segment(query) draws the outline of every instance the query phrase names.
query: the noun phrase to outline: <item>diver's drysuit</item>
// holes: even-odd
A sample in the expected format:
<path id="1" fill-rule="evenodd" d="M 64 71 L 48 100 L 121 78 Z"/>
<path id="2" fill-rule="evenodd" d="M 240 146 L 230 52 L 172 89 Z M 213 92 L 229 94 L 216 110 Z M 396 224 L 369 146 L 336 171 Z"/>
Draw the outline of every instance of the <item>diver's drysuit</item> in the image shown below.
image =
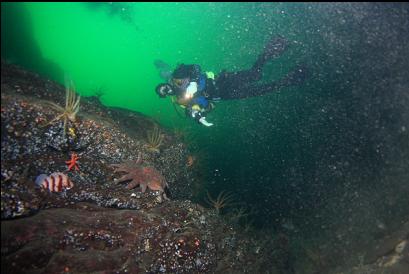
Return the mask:
<path id="1" fill-rule="evenodd" d="M 306 77 L 306 68 L 302 65 L 298 66 L 283 78 L 277 81 L 268 83 L 258 83 L 262 77 L 262 71 L 265 64 L 269 61 L 280 56 L 287 47 L 289 43 L 284 38 L 278 37 L 272 39 L 265 47 L 264 51 L 258 58 L 251 69 L 235 72 L 222 71 L 216 78 L 213 72 L 203 72 L 199 65 L 194 64 L 190 65 L 180 64 L 174 71 L 169 79 L 169 83 L 172 87 L 172 95 L 176 95 L 178 104 L 185 107 L 187 115 L 206 125 L 205 114 L 213 108 L 212 101 L 235 99 L 240 99 L 262 95 L 276 90 L 284 86 L 292 85 L 302 83 Z"/>

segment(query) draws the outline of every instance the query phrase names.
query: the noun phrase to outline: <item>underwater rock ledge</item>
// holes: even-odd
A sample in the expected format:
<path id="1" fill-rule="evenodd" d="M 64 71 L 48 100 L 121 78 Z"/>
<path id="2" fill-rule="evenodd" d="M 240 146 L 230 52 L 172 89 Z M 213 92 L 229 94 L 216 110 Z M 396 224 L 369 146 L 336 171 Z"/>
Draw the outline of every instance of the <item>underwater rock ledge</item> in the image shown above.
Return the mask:
<path id="1" fill-rule="evenodd" d="M 259 254 L 262 243 L 254 241 L 221 219 L 215 210 L 205 208 L 189 201 L 194 195 L 195 175 L 186 161 L 189 155 L 185 145 L 152 120 L 136 112 L 117 108 L 109 108 L 102 105 L 96 97 L 78 99 L 75 91 L 14 65 L 1 63 L 1 227 L 2 245 L 1 270 L 7 273 L 87 273 L 99 271 L 113 273 L 221 273 L 228 269 L 234 273 L 251 273 L 255 265 L 269 267 L 277 262 L 264 263 Z M 117 183 L 122 175 L 115 172 L 112 164 L 135 163 L 138 172 L 128 173 L 147 187 L 144 193 L 139 187 L 128 189 L 126 183 Z M 169 200 L 164 198 L 158 187 L 158 177 L 166 180 Z M 69 178 L 72 184 L 65 184 L 61 174 Z"/>
<path id="2" fill-rule="evenodd" d="M 81 98 L 75 121 L 67 120 L 62 111 L 66 97 L 64 87 L 19 68 L 2 62 L 1 77 L 1 130 L 2 220 L 29 215 L 40 208 L 65 206 L 67 204 L 83 201 L 91 201 L 101 206 L 133 209 L 148 208 L 162 202 L 157 193 L 149 190 L 143 193 L 138 189 L 126 189 L 124 184 L 115 183 L 120 174 L 114 174 L 114 169 L 111 165 L 131 161 L 141 157 L 143 161 L 142 167 L 149 167 L 166 180 L 172 199 L 191 199 L 193 194 L 191 185 L 194 180 L 192 170 L 185 166 L 188 153 L 186 146 L 152 120 L 136 112 L 117 108 L 109 108 L 102 105 L 96 97 Z M 65 173 L 74 184 L 73 188 L 62 193 L 51 194 L 46 191 L 38 191 L 34 182 L 39 174 L 49 175 L 56 172 Z M 75 154 L 78 162 L 69 171 L 67 163 Z"/>
<path id="3" fill-rule="evenodd" d="M 295 250 L 303 244 L 285 234 L 271 235 L 271 230 L 247 231 L 220 217 L 216 210 L 208 209 L 189 201 L 195 194 L 194 186 L 200 180 L 186 163 L 190 154 L 185 144 L 150 119 L 137 112 L 103 106 L 97 97 L 81 98 L 76 119 L 69 119 L 67 109 L 63 107 L 66 101 L 67 91 L 63 86 L 13 65 L 5 64 L 2 59 L 1 74 L 1 269 L 7 273 L 89 273 L 93 272 L 116 273 L 335 273 L 406 273 L 409 268 L 409 222 L 403 222 L 401 228 L 376 240 L 357 266 L 329 266 L 325 260 L 335 260 L 314 252 Z M 128 173 L 145 185 L 147 189 L 143 193 L 139 187 L 127 189 L 127 183 L 117 183 L 122 175 L 116 172 L 111 164 L 135 163 L 135 172 Z M 50 182 L 43 189 L 34 183 L 41 173 L 58 187 L 51 189 Z M 59 183 L 63 179 L 57 178 L 59 173 L 66 175 L 73 183 L 72 187 L 65 189 Z M 170 200 L 164 199 L 160 182 L 162 177 L 167 181 Z M 72 106 L 75 112 L 75 93 L 71 92 Z"/>

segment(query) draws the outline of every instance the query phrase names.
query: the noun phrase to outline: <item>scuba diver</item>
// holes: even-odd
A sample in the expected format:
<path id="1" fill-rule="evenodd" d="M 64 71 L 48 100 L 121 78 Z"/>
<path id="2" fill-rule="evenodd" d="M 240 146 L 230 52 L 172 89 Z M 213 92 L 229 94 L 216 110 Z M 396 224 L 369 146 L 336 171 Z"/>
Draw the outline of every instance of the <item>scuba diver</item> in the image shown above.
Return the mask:
<path id="1" fill-rule="evenodd" d="M 205 126 L 211 126 L 214 124 L 206 121 L 206 114 L 210 112 L 214 107 L 213 103 L 221 100 L 240 99 L 262 95 L 279 89 L 286 86 L 300 84 L 305 80 L 307 72 L 305 66 L 301 65 L 298 66 L 284 77 L 278 81 L 267 83 L 258 83 L 262 77 L 262 71 L 265 64 L 270 61 L 280 56 L 288 46 L 288 41 L 282 37 L 275 37 L 270 40 L 252 67 L 248 70 L 233 72 L 228 72 L 223 70 L 216 78 L 214 72 L 203 72 L 198 64 L 185 65 L 181 63 L 172 73 L 169 66 L 162 61 L 156 60 L 155 65 L 160 71 L 162 78 L 167 80 L 167 83 L 158 84 L 155 90 L 159 97 L 164 98 L 167 96 L 176 96 L 176 101 L 181 107 L 185 108 L 186 115 L 194 119 L 201 124 Z"/>

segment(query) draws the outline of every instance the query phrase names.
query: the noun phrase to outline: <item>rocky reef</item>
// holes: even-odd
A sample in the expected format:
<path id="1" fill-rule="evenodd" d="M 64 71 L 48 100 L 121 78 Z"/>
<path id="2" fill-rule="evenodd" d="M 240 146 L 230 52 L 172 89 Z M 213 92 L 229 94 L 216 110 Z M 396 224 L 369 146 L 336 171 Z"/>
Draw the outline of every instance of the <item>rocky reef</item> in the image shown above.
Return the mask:
<path id="1" fill-rule="evenodd" d="M 237 207 L 221 217 L 221 212 L 230 196 L 220 193 L 217 199 L 208 194 L 209 208 L 197 204 L 197 190 L 201 180 L 195 171 L 194 158 L 181 138 L 163 128 L 154 120 L 134 111 L 101 105 L 97 97 L 77 97 L 74 91 L 16 66 L 1 62 L 1 270 L 7 273 L 280 273 L 405 273 L 409 267 L 408 223 L 403 222 L 394 232 L 379 236 L 356 266 L 340 266 L 324 252 L 307 247 L 296 234 L 275 232 L 269 228 L 256 230 L 244 222 L 248 213 Z M 53 192 L 34 183 L 38 175 L 61 174 L 69 178 L 73 186 Z M 146 172 L 132 173 L 135 183 L 130 187 L 119 179 L 122 175 L 114 167 L 124 163 L 140 163 L 142 158 Z"/>
<path id="2" fill-rule="evenodd" d="M 65 97 L 63 87 L 20 69 L 2 64 L 2 101 L 1 106 L 2 132 L 2 218 L 6 219 L 29 215 L 38 208 L 63 206 L 67 204 L 82 201 L 92 201 L 101 206 L 123 208 L 147 208 L 155 206 L 155 193 L 151 192 L 141 195 L 140 191 L 128 191 L 125 186 L 114 182 L 115 176 L 112 164 L 118 164 L 125 161 L 134 160 L 141 154 L 144 161 L 147 165 L 154 167 L 162 173 L 170 186 L 172 198 L 185 199 L 192 198 L 191 184 L 193 180 L 191 169 L 186 167 L 187 152 L 185 146 L 171 135 L 162 130 L 160 142 L 160 152 L 150 152 L 147 133 L 150 129 L 157 126 L 154 121 L 137 113 L 121 109 L 104 107 L 94 97 L 81 99 L 80 109 L 75 122 L 69 121 L 66 126 L 68 129 L 65 137 L 63 120 L 50 123 L 59 113 L 50 106 L 50 102 L 63 105 Z M 65 172 L 75 184 L 75 188 L 60 195 L 53 195 L 35 190 L 34 179 L 40 174 L 50 174 L 54 172 Z M 66 163 L 71 158 L 72 152 L 78 156 L 77 170 L 68 170 Z"/>
<path id="3" fill-rule="evenodd" d="M 96 97 L 75 97 L 74 91 L 70 90 L 68 95 L 65 87 L 16 66 L 1 62 L 1 163 L 2 269 L 8 273 L 187 273 L 244 272 L 253 273 L 255 265 L 273 268 L 276 262 L 264 258 L 260 252 L 265 243 L 251 239 L 220 217 L 216 209 L 207 208 L 189 201 L 196 195 L 194 186 L 197 182 L 187 146 L 174 135 L 162 128 L 155 121 L 136 112 L 123 109 L 103 106 Z M 155 191 L 149 188 L 143 193 L 140 187 L 128 189 L 125 183 L 115 181 L 122 175 L 115 173 L 114 165 L 137 160 L 141 157 L 148 170 L 153 170 L 167 181 L 167 199 L 161 199 L 161 191 Z M 56 172 L 64 173 L 72 182 L 74 187 L 52 192 L 35 184 L 36 177 L 41 174 L 49 175 Z M 145 176 L 136 179 L 144 180 Z"/>

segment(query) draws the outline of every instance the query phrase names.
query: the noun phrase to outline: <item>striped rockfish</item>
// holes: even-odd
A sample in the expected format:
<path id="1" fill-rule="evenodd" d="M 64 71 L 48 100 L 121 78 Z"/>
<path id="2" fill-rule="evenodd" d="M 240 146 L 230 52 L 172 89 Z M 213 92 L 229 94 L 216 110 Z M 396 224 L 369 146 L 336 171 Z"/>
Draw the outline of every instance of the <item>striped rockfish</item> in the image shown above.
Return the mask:
<path id="1" fill-rule="evenodd" d="M 64 174 L 59 172 L 55 172 L 48 176 L 45 174 L 41 174 L 36 178 L 35 183 L 39 186 L 49 190 L 51 192 L 59 192 L 63 190 L 64 189 L 71 189 L 74 185 L 72 181 L 68 178 L 68 176 Z"/>

